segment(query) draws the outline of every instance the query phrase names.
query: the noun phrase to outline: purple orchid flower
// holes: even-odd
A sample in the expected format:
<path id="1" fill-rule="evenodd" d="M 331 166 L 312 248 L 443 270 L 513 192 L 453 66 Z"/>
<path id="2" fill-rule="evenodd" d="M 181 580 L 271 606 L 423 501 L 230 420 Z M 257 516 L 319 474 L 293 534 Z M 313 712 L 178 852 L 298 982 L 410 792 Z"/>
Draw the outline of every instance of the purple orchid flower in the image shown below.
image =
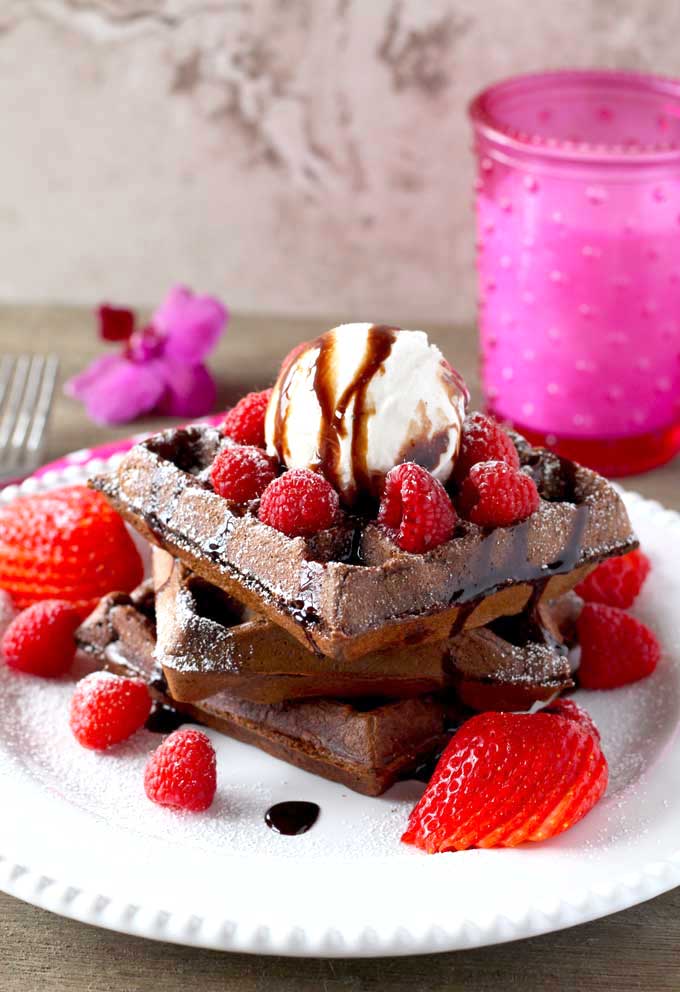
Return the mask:
<path id="1" fill-rule="evenodd" d="M 83 403 L 91 420 L 104 425 L 125 423 L 152 411 L 172 416 L 195 418 L 209 413 L 216 400 L 216 384 L 204 360 L 216 345 L 228 320 L 228 312 L 218 300 L 209 296 L 197 296 L 185 287 L 178 286 L 171 290 L 146 327 L 134 330 L 134 315 L 131 311 L 104 305 L 98 311 L 100 335 L 105 340 L 126 340 L 122 353 L 105 355 L 95 360 L 86 370 L 70 379 L 65 386 L 66 394 Z"/>

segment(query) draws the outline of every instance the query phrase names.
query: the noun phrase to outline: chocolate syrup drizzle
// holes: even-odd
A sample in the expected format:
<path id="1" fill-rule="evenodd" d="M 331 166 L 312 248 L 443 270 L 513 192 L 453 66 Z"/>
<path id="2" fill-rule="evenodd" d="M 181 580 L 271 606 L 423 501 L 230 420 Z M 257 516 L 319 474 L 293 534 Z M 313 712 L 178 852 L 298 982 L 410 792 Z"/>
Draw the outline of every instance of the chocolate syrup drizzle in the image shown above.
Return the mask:
<path id="1" fill-rule="evenodd" d="M 355 492 L 369 492 L 372 485 L 367 463 L 369 417 L 365 409 L 366 395 L 371 382 L 389 356 L 396 337 L 396 329 L 383 325 L 374 325 L 369 329 L 365 353 L 353 379 L 333 404 L 334 391 L 331 364 L 333 338 L 325 338 L 319 353 L 314 380 L 314 387 L 322 413 L 322 422 L 319 439 L 319 467 L 322 473 L 336 488 L 341 489 L 339 470 L 340 464 L 340 439 L 347 436 L 349 426 L 346 421 L 347 411 L 354 399 L 354 404 L 351 417 L 354 428 L 351 437 L 351 461 Z"/>
<path id="2" fill-rule="evenodd" d="M 572 530 L 566 542 L 560 558 L 546 565 L 539 566 L 531 562 L 528 551 L 529 520 L 513 525 L 514 536 L 512 560 L 503 559 L 498 566 L 494 566 L 492 556 L 496 546 L 492 533 L 488 534 L 481 544 L 474 571 L 466 585 L 455 590 L 450 598 L 450 605 L 460 607 L 448 636 L 455 636 L 463 629 L 469 616 L 484 597 L 511 583 L 527 582 L 534 586 L 527 608 L 533 608 L 539 601 L 552 575 L 569 573 L 583 562 L 581 556 L 583 551 L 582 540 L 590 513 L 589 505 L 576 504 Z"/>
<path id="3" fill-rule="evenodd" d="M 321 423 L 318 441 L 318 461 L 315 467 L 327 478 L 336 489 L 342 490 L 340 474 L 340 441 L 351 433 L 351 456 L 353 491 L 350 496 L 371 491 L 373 481 L 367 465 L 369 415 L 365 408 L 367 394 L 370 383 L 388 358 L 393 346 L 398 329 L 385 325 L 373 325 L 369 328 L 365 352 L 352 380 L 336 399 L 333 361 L 335 346 L 334 334 L 325 334 L 310 345 L 317 353 L 312 372 L 313 380 L 312 384 L 321 412 Z M 282 376 L 275 415 L 274 445 L 280 458 L 284 460 L 287 450 L 287 422 L 289 407 L 289 395 L 294 363 L 292 360 Z M 346 416 L 353 401 L 351 416 Z"/>
<path id="4" fill-rule="evenodd" d="M 320 813 L 320 808 L 316 803 L 303 801 L 286 801 L 271 806 L 267 811 L 264 818 L 267 826 L 275 832 L 287 836 L 299 835 L 307 832 L 316 822 Z"/>
<path id="5" fill-rule="evenodd" d="M 187 723 L 196 723 L 187 715 L 179 712 L 172 706 L 155 701 L 150 714 L 145 724 L 145 728 L 152 732 L 162 734 L 169 734 L 183 725 Z"/>

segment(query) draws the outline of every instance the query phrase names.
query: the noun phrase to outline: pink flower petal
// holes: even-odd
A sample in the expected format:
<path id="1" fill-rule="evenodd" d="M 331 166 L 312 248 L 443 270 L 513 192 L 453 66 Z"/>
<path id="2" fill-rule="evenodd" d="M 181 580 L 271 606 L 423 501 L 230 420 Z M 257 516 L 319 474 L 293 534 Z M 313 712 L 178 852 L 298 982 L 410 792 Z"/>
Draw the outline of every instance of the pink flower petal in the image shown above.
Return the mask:
<path id="1" fill-rule="evenodd" d="M 118 354 L 106 354 L 94 360 L 85 370 L 66 381 L 64 385 L 64 391 L 68 396 L 83 402 L 88 392 L 105 374 L 109 368 L 118 364 L 121 360 Z"/>
<path id="2" fill-rule="evenodd" d="M 134 312 L 127 308 L 114 307 L 108 304 L 103 304 L 98 309 L 97 313 L 100 339 L 107 341 L 123 341 L 129 339 L 134 330 L 135 318 Z"/>
<path id="3" fill-rule="evenodd" d="M 215 346 L 228 320 L 228 312 L 218 299 L 208 296 L 196 296 L 186 287 L 178 286 L 171 290 L 163 303 L 155 312 L 152 318 L 152 325 L 166 336 L 165 354 L 174 361 L 187 362 L 193 365 L 200 363 Z"/>
<path id="4" fill-rule="evenodd" d="M 132 335 L 127 348 L 129 357 L 135 362 L 144 363 L 160 357 L 165 353 L 165 339 L 161 333 L 150 324 L 142 329 L 137 331 Z"/>
<path id="5" fill-rule="evenodd" d="M 213 377 L 205 365 L 199 364 L 193 366 L 167 360 L 163 362 L 166 379 L 166 389 L 158 407 L 159 412 L 171 416 L 194 418 L 203 416 L 213 409 L 216 399 L 216 387 Z"/>
<path id="6" fill-rule="evenodd" d="M 164 377 L 157 361 L 140 365 L 120 356 L 107 356 L 98 360 L 78 378 L 77 391 L 70 390 L 70 394 L 83 401 L 90 419 L 100 424 L 115 424 L 128 422 L 153 409 L 159 401 L 165 387 Z"/>

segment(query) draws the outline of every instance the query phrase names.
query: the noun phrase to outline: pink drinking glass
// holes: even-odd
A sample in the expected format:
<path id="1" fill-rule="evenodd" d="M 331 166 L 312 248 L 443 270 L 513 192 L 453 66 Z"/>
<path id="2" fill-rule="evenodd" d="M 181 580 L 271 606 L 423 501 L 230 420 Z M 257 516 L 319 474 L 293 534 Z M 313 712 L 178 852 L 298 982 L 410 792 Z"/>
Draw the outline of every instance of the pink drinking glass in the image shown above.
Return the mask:
<path id="1" fill-rule="evenodd" d="M 532 439 L 613 476 L 643 471 L 670 459 L 680 448 L 680 81 L 627 72 L 565 71 L 519 77 L 491 86 L 470 104 L 478 166 L 477 193 L 479 298 L 483 385 L 488 408 L 499 418 L 510 422 Z"/>

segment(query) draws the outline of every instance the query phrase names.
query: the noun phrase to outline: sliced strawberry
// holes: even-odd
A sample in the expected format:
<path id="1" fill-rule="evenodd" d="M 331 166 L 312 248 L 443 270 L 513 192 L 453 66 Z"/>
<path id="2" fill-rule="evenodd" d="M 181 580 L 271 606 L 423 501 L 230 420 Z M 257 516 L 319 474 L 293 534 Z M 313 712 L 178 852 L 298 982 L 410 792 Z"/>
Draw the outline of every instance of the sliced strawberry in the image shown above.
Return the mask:
<path id="1" fill-rule="evenodd" d="M 421 800 L 413 810 L 403 840 L 431 853 L 480 847 L 513 847 L 526 841 L 544 840 L 561 833 L 582 818 L 604 794 L 608 778 L 607 765 L 591 721 L 572 703 L 534 714 L 488 712 L 474 717 L 460 728 L 446 749 Z"/>

